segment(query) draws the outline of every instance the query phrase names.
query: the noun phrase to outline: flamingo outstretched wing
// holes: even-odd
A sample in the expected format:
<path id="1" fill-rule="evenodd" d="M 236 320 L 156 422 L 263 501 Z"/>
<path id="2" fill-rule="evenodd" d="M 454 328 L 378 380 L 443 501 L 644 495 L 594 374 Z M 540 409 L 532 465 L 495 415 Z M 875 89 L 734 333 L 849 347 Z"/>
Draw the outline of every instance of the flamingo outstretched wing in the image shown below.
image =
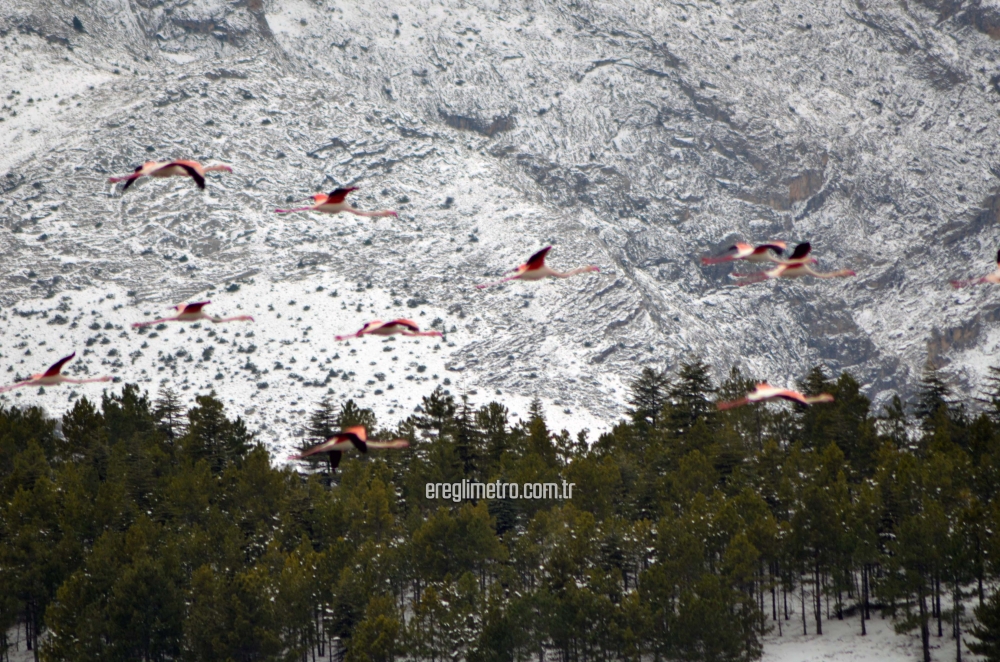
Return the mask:
<path id="1" fill-rule="evenodd" d="M 418 325 L 414 321 L 407 319 L 401 318 L 390 321 L 385 326 L 396 325 L 404 327 L 410 330 L 415 332 L 419 331 Z"/>
<path id="2" fill-rule="evenodd" d="M 76 356 L 74 351 L 72 354 L 61 359 L 48 368 L 42 376 L 49 377 L 59 375 L 62 367 Z"/>
<path id="3" fill-rule="evenodd" d="M 762 253 L 768 250 L 774 251 L 778 255 L 782 255 L 784 251 L 787 247 L 784 241 L 780 242 L 774 242 L 762 244 L 753 249 L 755 253 Z"/>
<path id="4" fill-rule="evenodd" d="M 545 257 L 552 248 L 552 246 L 548 246 L 538 251 L 529 257 L 525 264 L 526 270 L 533 270 L 544 266 Z"/>
<path id="5" fill-rule="evenodd" d="M 789 257 L 789 261 L 801 260 L 807 257 L 811 251 L 811 242 L 803 242 L 797 245 Z"/>
<path id="6" fill-rule="evenodd" d="M 366 434 L 366 429 L 362 426 L 353 426 L 344 429 L 334 437 L 339 439 L 348 441 L 358 450 L 363 453 L 367 453 Z"/>
<path id="7" fill-rule="evenodd" d="M 192 178 L 200 189 L 204 189 L 206 185 L 204 177 L 200 171 L 191 162 L 185 161 L 173 161 L 163 166 L 164 168 L 171 167 L 179 167 L 186 171 Z"/>
<path id="8" fill-rule="evenodd" d="M 191 314 L 200 312 L 204 306 L 210 304 L 210 301 L 206 301 L 202 302 L 197 302 L 178 305 L 177 308 L 182 314 Z"/>
<path id="9" fill-rule="evenodd" d="M 356 187 L 340 187 L 330 192 L 327 196 L 326 203 L 334 204 L 343 202 L 349 193 L 359 189 Z"/>
<path id="10" fill-rule="evenodd" d="M 753 247 L 745 243 L 737 243 L 727 248 L 723 254 L 716 256 L 709 256 L 701 258 L 704 265 L 712 265 L 737 260 L 753 252 Z"/>

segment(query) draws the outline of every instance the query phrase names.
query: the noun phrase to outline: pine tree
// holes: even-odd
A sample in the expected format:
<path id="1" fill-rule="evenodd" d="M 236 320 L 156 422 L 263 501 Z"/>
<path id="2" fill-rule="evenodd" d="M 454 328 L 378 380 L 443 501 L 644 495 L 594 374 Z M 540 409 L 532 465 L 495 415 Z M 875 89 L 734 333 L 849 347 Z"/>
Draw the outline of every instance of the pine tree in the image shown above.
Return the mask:
<path id="1" fill-rule="evenodd" d="M 929 359 L 926 364 L 920 382 L 917 401 L 914 410 L 914 414 L 926 430 L 931 426 L 936 415 L 941 412 L 947 413 L 951 408 L 951 391 L 938 370 Z"/>
<path id="2" fill-rule="evenodd" d="M 423 414 L 417 418 L 417 426 L 423 429 L 435 431 L 435 436 L 439 438 L 450 432 L 457 409 L 454 397 L 445 393 L 443 387 L 439 386 L 428 396 L 424 396 L 421 407 Z"/>
<path id="3" fill-rule="evenodd" d="M 879 425 L 883 434 L 894 444 L 897 449 L 909 446 L 909 437 L 907 429 L 907 416 L 901 399 L 898 394 L 893 396 L 891 402 L 884 407 L 883 413 L 879 418 Z"/>
<path id="4" fill-rule="evenodd" d="M 982 397 L 976 399 L 986 405 L 988 414 L 995 423 L 1000 424 L 1000 366 L 990 366 L 988 375 L 985 380 L 985 391 Z"/>
<path id="5" fill-rule="evenodd" d="M 337 411 L 330 397 L 324 397 L 311 414 L 305 432 L 307 438 L 313 443 L 320 443 L 331 437 L 339 428 L 339 420 L 341 416 Z"/>
<path id="6" fill-rule="evenodd" d="M 196 406 L 188 412 L 189 426 L 184 436 L 179 439 L 179 443 L 194 462 L 205 458 L 214 471 L 220 471 L 230 465 L 243 459 L 250 449 L 252 437 L 239 417 L 234 422 L 226 418 L 223 403 L 216 398 L 214 391 L 208 396 L 196 396 Z"/>
<path id="7" fill-rule="evenodd" d="M 353 401 L 349 401 L 339 412 L 330 397 L 324 397 L 311 414 L 305 432 L 305 438 L 299 445 L 299 452 L 303 451 L 330 438 L 341 429 L 340 420 L 360 419 L 359 411 L 354 405 Z M 308 456 L 302 460 L 313 470 L 328 465 L 328 454 L 319 454 Z M 332 480 L 332 476 L 328 477 Z"/>
<path id="8" fill-rule="evenodd" d="M 392 596 L 373 596 L 366 607 L 364 619 L 359 622 L 352 635 L 344 662 L 392 662 L 399 651 L 401 630 L 400 619 L 394 608 Z"/>
<path id="9" fill-rule="evenodd" d="M 832 390 L 833 385 L 827 376 L 823 366 L 815 366 L 809 372 L 804 380 L 799 385 L 805 395 L 815 395 Z"/>
<path id="10" fill-rule="evenodd" d="M 630 393 L 627 403 L 632 406 L 626 410 L 628 414 L 634 422 L 655 426 L 659 418 L 664 405 L 668 402 L 671 383 L 666 371 L 657 371 L 646 366 L 630 386 Z"/>
<path id="11" fill-rule="evenodd" d="M 377 422 L 374 412 L 370 409 L 358 407 L 352 398 L 343 404 L 337 417 L 337 421 L 336 430 L 342 430 L 348 427 L 355 426 L 364 426 L 369 434 L 374 434 Z"/>
<path id="12" fill-rule="evenodd" d="M 543 407 L 540 399 L 536 397 L 532 400 L 529 410 L 529 419 L 525 426 L 526 430 L 527 451 L 536 455 L 549 467 L 558 467 L 557 450 L 552 440 L 545 420 Z"/>
<path id="13" fill-rule="evenodd" d="M 161 390 L 159 398 L 155 402 L 153 408 L 153 415 L 171 443 L 184 434 L 185 426 L 183 412 L 183 407 L 177 393 L 172 389 L 167 387 Z"/>
<path id="14" fill-rule="evenodd" d="M 480 430 L 483 437 L 484 451 L 482 474 L 485 479 L 494 475 L 500 464 L 501 458 L 508 449 L 509 444 L 508 433 L 508 409 L 495 401 L 481 408 L 475 414 L 476 427 Z"/>
<path id="15" fill-rule="evenodd" d="M 708 366 L 698 358 L 691 362 L 682 364 L 675 380 L 668 392 L 670 403 L 670 416 L 671 428 L 678 433 L 688 432 L 699 420 L 709 420 L 715 411 L 714 399 L 715 389 L 708 371 Z"/>
<path id="16" fill-rule="evenodd" d="M 479 476 L 480 462 L 482 451 L 482 434 L 476 426 L 476 419 L 470 406 L 468 396 L 463 395 L 461 407 L 457 414 L 456 423 L 455 443 L 458 455 L 462 462 L 464 476 L 471 477 Z"/>
<path id="17" fill-rule="evenodd" d="M 1000 662 L 1000 593 L 994 592 L 983 605 L 977 606 L 974 610 L 977 622 L 968 632 L 979 641 L 968 641 L 968 647 L 972 653 L 983 656 L 989 662 Z"/>

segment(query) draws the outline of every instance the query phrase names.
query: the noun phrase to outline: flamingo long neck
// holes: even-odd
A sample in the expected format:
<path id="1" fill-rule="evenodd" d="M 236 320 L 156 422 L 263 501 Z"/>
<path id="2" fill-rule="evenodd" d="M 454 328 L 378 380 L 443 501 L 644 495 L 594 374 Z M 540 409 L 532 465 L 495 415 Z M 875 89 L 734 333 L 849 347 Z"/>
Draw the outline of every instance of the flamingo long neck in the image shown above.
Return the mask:
<path id="1" fill-rule="evenodd" d="M 568 277 L 584 273 L 599 271 L 599 267 L 592 265 L 588 265 L 573 269 L 565 273 L 564 277 Z"/>
<path id="2" fill-rule="evenodd" d="M 701 262 L 705 265 L 713 265 L 727 262 L 732 261 L 738 259 L 737 257 L 729 255 L 725 256 L 715 257 L 703 257 Z"/>
<path id="3" fill-rule="evenodd" d="M 811 275 L 818 278 L 828 279 L 848 276 L 853 275 L 853 272 L 849 270 L 841 270 L 833 272 L 820 273 L 804 265 L 804 270 Z"/>
<path id="4" fill-rule="evenodd" d="M 770 278 L 779 277 L 781 268 L 779 268 L 769 271 L 762 271 L 754 273 L 748 275 L 737 283 L 738 286 L 744 286 L 764 281 Z"/>
<path id="5" fill-rule="evenodd" d="M 232 172 L 232 168 L 228 165 L 217 164 L 208 166 L 203 169 L 204 172 L 220 171 L 227 172 Z"/>
<path id="6" fill-rule="evenodd" d="M 210 319 L 211 322 L 216 323 L 221 323 L 233 321 L 253 321 L 253 318 L 250 316 L 243 315 L 224 318 L 214 317 L 210 317 L 206 315 L 206 318 Z"/>
<path id="7" fill-rule="evenodd" d="M 349 205 L 343 210 L 359 216 L 372 217 L 376 217 L 397 216 L 396 212 L 388 210 L 383 210 L 367 211 L 359 210 Z"/>
<path id="8" fill-rule="evenodd" d="M 481 289 L 501 284 L 508 281 L 514 280 L 520 278 L 523 272 L 520 272 L 516 274 L 499 280 L 484 284 L 479 284 L 475 286 L 477 289 Z"/>

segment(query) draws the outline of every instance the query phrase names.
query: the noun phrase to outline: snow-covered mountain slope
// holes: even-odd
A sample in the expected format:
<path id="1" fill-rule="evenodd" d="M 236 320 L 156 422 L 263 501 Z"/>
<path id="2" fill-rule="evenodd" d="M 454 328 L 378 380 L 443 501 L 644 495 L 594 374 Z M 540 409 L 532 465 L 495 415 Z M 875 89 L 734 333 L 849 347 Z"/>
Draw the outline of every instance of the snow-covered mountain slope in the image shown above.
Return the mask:
<path id="1" fill-rule="evenodd" d="M 987 1 L 966 7 L 948 2 L 734 3 L 530 2 L 142 2 L 33 0 L 0 6 L 2 107 L 0 127 L 0 301 L 7 316 L 0 343 L 7 364 L 32 328 L 13 313 L 70 306 L 55 355 L 87 341 L 91 302 L 115 293 L 114 343 L 143 343 L 126 325 L 136 314 L 212 290 L 221 307 L 262 305 L 254 339 L 263 348 L 299 331 L 267 317 L 310 297 L 311 344 L 354 329 L 371 317 L 416 315 L 455 330 L 438 352 L 412 340 L 415 360 L 481 394 L 542 395 L 569 419 L 621 413 L 624 383 L 643 365 L 668 365 L 701 354 L 722 372 L 735 362 L 753 375 L 788 384 L 815 363 L 852 371 L 878 401 L 909 389 L 929 353 L 974 389 L 1000 342 L 1000 301 L 991 287 L 953 292 L 946 281 L 989 271 L 1000 237 L 999 165 L 993 150 L 1000 124 L 1000 9 Z M 810 240 L 823 269 L 853 268 L 858 278 L 734 287 L 728 265 L 703 268 L 698 259 L 738 239 Z M 212 175 L 204 193 L 185 180 L 143 181 L 123 195 L 105 181 L 147 159 L 185 157 L 233 164 L 233 175 Z M 358 187 L 358 206 L 398 208 L 400 219 L 274 215 L 273 208 L 346 183 Z M 472 285 L 495 277 L 550 242 L 554 268 L 600 263 L 602 274 L 476 291 Z M 242 402 L 258 379 L 225 378 L 228 363 L 213 388 Z M 165 377 L 200 390 L 215 365 Z M 130 380 L 136 376 L 120 348 L 122 366 L 88 365 Z M 344 357 L 322 365 L 371 379 Z M 134 364 L 152 372 L 151 351 Z"/>

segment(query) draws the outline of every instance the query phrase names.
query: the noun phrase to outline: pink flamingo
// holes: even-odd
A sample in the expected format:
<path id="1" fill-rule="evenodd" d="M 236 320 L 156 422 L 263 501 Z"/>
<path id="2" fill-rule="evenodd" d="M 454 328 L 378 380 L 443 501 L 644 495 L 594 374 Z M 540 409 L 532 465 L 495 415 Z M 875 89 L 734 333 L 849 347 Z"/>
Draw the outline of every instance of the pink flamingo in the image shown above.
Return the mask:
<path id="1" fill-rule="evenodd" d="M 108 376 L 98 378 L 84 379 L 72 379 L 61 374 L 61 370 L 64 365 L 75 357 L 75 352 L 70 355 L 63 358 L 56 362 L 43 373 L 32 375 L 29 379 L 10 385 L 0 388 L 0 393 L 10 391 L 21 387 L 38 385 L 39 386 L 52 386 L 64 383 L 79 384 L 97 382 L 108 382 L 112 380 L 112 377 Z"/>
<path id="2" fill-rule="evenodd" d="M 158 319 L 153 321 L 133 323 L 131 327 L 136 328 L 172 321 L 178 321 L 191 322 L 201 320 L 207 320 L 215 324 L 220 323 L 234 321 L 254 321 L 254 317 L 247 315 L 242 315 L 226 318 L 220 318 L 209 315 L 201 309 L 212 302 L 209 301 L 195 303 L 179 304 L 172 307 L 178 311 L 177 316 Z"/>
<path id="3" fill-rule="evenodd" d="M 1000 251 L 997 252 L 997 270 L 985 276 L 966 280 L 956 280 L 950 281 L 953 287 L 958 288 L 980 284 L 988 283 L 995 284 L 1000 283 Z"/>
<path id="4" fill-rule="evenodd" d="M 345 211 L 354 215 L 370 217 L 398 217 L 397 212 L 389 210 L 365 211 L 359 210 L 350 205 L 346 198 L 348 194 L 359 189 L 356 187 L 348 187 L 344 188 L 338 188 L 328 194 L 319 193 L 310 197 L 316 202 L 312 206 L 289 209 L 275 209 L 276 213 L 291 213 L 303 211 L 313 211 L 331 214 L 337 214 Z"/>
<path id="5" fill-rule="evenodd" d="M 331 472 L 338 467 L 344 451 L 354 448 L 363 453 L 367 453 L 369 448 L 378 449 L 399 449 L 409 447 L 409 442 L 405 439 L 397 439 L 389 441 L 368 441 L 365 426 L 352 426 L 344 429 L 323 442 L 299 453 L 288 457 L 291 460 L 298 460 L 321 453 L 327 453 Z"/>
<path id="6" fill-rule="evenodd" d="M 558 272 L 548 267 L 545 263 L 545 257 L 553 246 L 547 246 L 529 257 L 527 262 L 512 270 L 516 274 L 494 282 L 476 285 L 476 288 L 481 289 L 512 280 L 534 281 L 543 279 L 547 277 L 566 278 L 582 273 L 593 272 L 599 272 L 601 267 L 590 265 L 581 267 L 565 272 Z"/>
<path id="7" fill-rule="evenodd" d="M 780 259 L 774 256 L 772 252 L 779 256 L 787 249 L 784 241 L 776 241 L 759 245 L 755 247 L 746 243 L 736 243 L 728 248 L 726 254 L 712 257 L 703 257 L 701 262 L 705 265 L 711 265 L 738 260 L 743 260 L 754 263 L 770 262 L 781 263 Z"/>
<path id="8" fill-rule="evenodd" d="M 125 182 L 122 191 L 126 190 L 139 178 L 145 176 L 160 178 L 176 176 L 190 176 L 201 190 L 205 188 L 205 172 L 217 171 L 232 172 L 232 167 L 220 164 L 208 166 L 202 166 L 198 161 L 184 160 L 173 160 L 175 161 L 163 162 L 149 161 L 140 166 L 136 167 L 134 172 L 127 176 L 109 178 L 109 183 Z"/>
<path id="9" fill-rule="evenodd" d="M 810 242 L 803 242 L 798 244 L 787 259 L 781 259 L 769 260 L 778 264 L 787 265 L 796 265 L 810 263 L 815 264 L 819 263 L 815 259 L 809 256 L 811 250 L 811 246 Z M 732 276 L 738 278 L 752 277 L 756 274 L 737 273 L 733 273 Z M 761 262 L 765 260 L 755 260 Z"/>
<path id="10" fill-rule="evenodd" d="M 340 341 L 355 337 L 359 338 L 365 335 L 389 336 L 399 334 L 412 337 L 423 336 L 443 337 L 442 333 L 436 330 L 426 331 L 421 331 L 416 323 L 407 319 L 397 319 L 386 322 L 374 320 L 367 323 L 355 334 L 334 336 L 336 340 Z"/>
<path id="11" fill-rule="evenodd" d="M 834 401 L 832 394 L 824 393 L 814 396 L 806 396 L 796 391 L 774 387 L 766 383 L 758 383 L 754 391 L 749 393 L 743 398 L 733 401 L 716 403 L 719 409 L 724 410 L 748 404 L 775 399 L 782 399 L 792 401 L 804 405 Z"/>

